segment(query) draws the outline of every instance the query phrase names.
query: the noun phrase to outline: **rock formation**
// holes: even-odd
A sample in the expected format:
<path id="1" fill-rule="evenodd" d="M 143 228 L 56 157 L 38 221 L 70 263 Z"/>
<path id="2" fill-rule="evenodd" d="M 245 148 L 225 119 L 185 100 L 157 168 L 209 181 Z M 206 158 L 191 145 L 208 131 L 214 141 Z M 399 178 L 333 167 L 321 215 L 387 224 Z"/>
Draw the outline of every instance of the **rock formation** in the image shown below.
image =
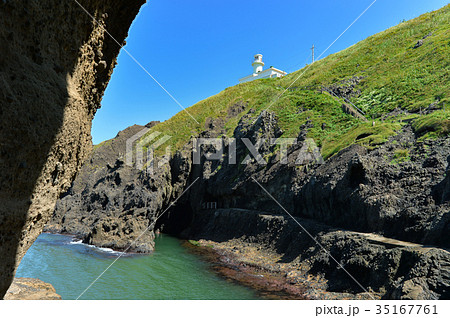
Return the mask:
<path id="1" fill-rule="evenodd" d="M 245 165 L 240 164 L 249 152 L 241 142 L 236 147 L 236 165 L 231 162 L 229 154 L 232 144 L 224 137 L 225 153 L 219 161 L 207 161 L 204 156 L 199 164 L 193 164 L 192 140 L 167 163 L 152 174 L 123 165 L 124 141 L 144 127 L 134 126 L 120 133 L 116 139 L 97 148 L 93 156 L 86 161 L 91 150 L 90 126 L 116 62 L 116 57 L 126 37 L 128 29 L 144 0 L 84 0 L 79 2 L 96 20 L 91 18 L 76 1 L 32 0 L 19 1 L 3 0 L 0 4 L 0 161 L 2 169 L 0 176 L 0 251 L 0 297 L 5 294 L 22 257 L 55 211 L 47 230 L 76 234 L 88 243 L 124 250 L 132 242 L 131 249 L 140 253 L 153 250 L 153 228 L 162 228 L 165 232 L 191 238 L 217 240 L 236 239 L 276 250 L 285 256 L 283 261 L 306 266 L 311 274 L 325 276 L 330 291 L 361 292 L 325 254 L 301 232 L 275 201 L 260 186 L 264 186 L 286 210 L 290 212 L 347 268 L 358 273 L 358 279 L 366 289 L 372 289 L 388 298 L 436 299 L 449 297 L 450 279 L 448 243 L 450 199 L 449 158 L 450 148 L 448 136 L 422 141 L 414 133 L 411 124 L 405 124 L 388 142 L 369 149 L 358 145 L 349 146 L 325 162 L 306 161 L 299 165 L 294 163 L 307 142 L 306 135 L 312 124 L 309 120 L 301 126 L 298 143 L 288 148 L 287 164 L 283 164 L 279 149 L 267 141 L 283 135 L 274 112 L 262 112 L 254 122 L 254 113 L 245 101 L 237 102 L 221 118 L 208 118 L 198 137 L 218 137 L 224 135 L 224 121 L 246 111 L 231 134 L 238 140 L 248 138 L 253 144 L 260 143 L 259 152 L 268 164 L 260 165 L 254 157 Z M 329 88 L 341 97 L 358 96 L 358 78 Z M 169 205 L 195 180 L 200 180 L 173 206 Z M 400 162 L 394 156 L 395 150 L 407 154 Z M 87 162 L 81 174 L 73 181 L 83 162 Z M 54 211 L 55 203 L 61 193 L 65 194 Z M 201 153 L 211 150 L 211 146 L 202 146 Z M 369 237 L 361 232 L 377 232 Z M 118 42 L 107 36 L 105 28 Z M 215 202 L 214 209 L 206 203 Z"/>
<path id="2" fill-rule="evenodd" d="M 0 136 L 0 165 L 2 169 L 0 177 L 0 253 L 2 257 L 0 264 L 0 298 L 4 295 L 12 280 L 16 268 L 24 254 L 39 234 L 50 216 L 59 195 L 69 187 L 76 173 L 90 152 L 92 145 L 90 134 L 91 122 L 100 102 L 113 70 L 120 47 L 127 35 L 128 29 L 144 1 L 96 0 L 64 1 L 51 0 L 33 1 L 21 1 L 3 0 L 0 4 Z M 105 33 L 105 29 L 117 40 L 119 44 Z M 96 22 L 86 13 L 80 5 L 94 17 Z"/>
<path id="3" fill-rule="evenodd" d="M 243 247 L 254 246 L 259 250 L 270 251 L 282 257 L 276 264 L 271 263 L 269 258 L 260 257 L 262 263 L 270 268 L 279 264 L 288 264 L 302 274 L 299 278 L 300 284 L 307 276 L 314 275 L 325 278 L 326 286 L 321 287 L 329 293 L 350 293 L 360 297 L 366 293 L 358 283 L 378 297 L 386 299 L 448 299 L 450 295 L 449 291 L 450 279 L 450 253 L 444 249 L 434 248 L 383 237 L 379 235 L 356 232 L 332 228 L 314 220 L 296 217 L 295 221 L 285 214 L 274 214 L 260 211 L 237 209 L 219 209 L 215 211 L 199 213 L 186 235 L 192 239 L 204 239 L 216 242 L 233 242 L 234 249 L 238 250 Z M 347 272 L 338 266 L 335 260 L 342 264 Z M 354 281 L 347 273 L 351 274 L 358 282 Z M 303 229 L 295 222 L 301 223 Z"/>
<path id="4" fill-rule="evenodd" d="M 55 288 L 50 284 L 42 281 L 38 279 L 28 278 L 15 278 L 13 282 L 4 297 L 5 300 L 61 300 L 61 296 L 57 294 Z"/>
<path id="5" fill-rule="evenodd" d="M 128 249 L 135 252 L 153 252 L 154 227 L 157 217 L 184 188 L 189 170 L 181 174 L 182 169 L 186 170 L 190 165 L 180 166 L 177 174 L 178 182 L 171 182 L 173 174 L 169 166 L 157 170 L 155 174 L 150 175 L 145 170 L 141 171 L 126 165 L 124 159 L 126 140 L 144 129 L 144 126 L 134 125 L 120 132 L 117 137 L 99 146 L 94 152 L 92 156 L 84 165 L 79 175 L 68 192 L 58 201 L 53 218 L 46 228 L 46 231 L 73 234 L 82 239 L 84 243 L 121 250 Z"/>
<path id="6" fill-rule="evenodd" d="M 283 256 L 284 261 L 302 267 L 309 266 L 309 273 L 326 277 L 329 291 L 358 293 L 362 290 L 330 259 L 254 180 L 262 185 L 340 262 L 353 272 L 366 289 L 371 289 L 387 298 L 405 299 L 409 298 L 424 299 L 448 298 L 450 285 L 450 253 L 445 249 L 450 246 L 445 234 L 449 231 L 448 166 L 450 139 L 446 137 L 419 143 L 410 126 L 406 125 L 399 133 L 377 149 L 370 150 L 358 145 L 350 146 L 323 163 L 305 162 L 300 165 L 294 164 L 304 144 L 310 122 L 302 125 L 297 144 L 288 148 L 287 164 L 282 164 L 280 154 L 268 141 L 281 135 L 277 119 L 271 112 L 264 112 L 255 123 L 250 116 L 243 116 L 234 132 L 235 139 L 249 138 L 253 144 L 260 142 L 259 153 L 268 160 L 266 165 L 259 165 L 254 158 L 246 165 L 233 165 L 229 159 L 229 145 L 225 139 L 224 155 L 221 160 L 211 161 L 202 156 L 201 164 L 192 164 L 192 142 L 165 166 L 151 175 L 124 166 L 120 158 L 113 164 L 120 151 L 122 140 L 144 127 L 133 126 L 118 134 L 116 138 L 98 147 L 69 192 L 58 203 L 48 229 L 53 231 L 76 234 L 88 243 L 122 249 L 125 242 L 131 243 L 143 227 L 167 211 L 155 225 L 163 231 L 190 239 L 204 239 L 222 242 L 233 238 L 274 250 Z M 222 134 L 221 125 L 211 118 L 198 137 L 216 137 Z M 196 179 L 200 181 L 173 206 L 169 208 L 170 198 L 175 199 L 182 189 Z M 152 236 L 146 234 L 133 249 L 142 252 L 152 246 Z M 401 163 L 395 162 L 393 155 L 396 149 L 405 148 L 409 151 L 409 160 Z M 245 146 L 238 142 L 236 146 L 237 163 L 242 162 L 248 152 Z M 112 156 L 107 164 L 100 161 L 107 152 Z M 209 144 L 201 147 L 202 154 L 211 150 Z M 208 207 L 206 202 L 215 202 L 219 209 Z M 369 238 L 367 232 L 378 233 Z"/>

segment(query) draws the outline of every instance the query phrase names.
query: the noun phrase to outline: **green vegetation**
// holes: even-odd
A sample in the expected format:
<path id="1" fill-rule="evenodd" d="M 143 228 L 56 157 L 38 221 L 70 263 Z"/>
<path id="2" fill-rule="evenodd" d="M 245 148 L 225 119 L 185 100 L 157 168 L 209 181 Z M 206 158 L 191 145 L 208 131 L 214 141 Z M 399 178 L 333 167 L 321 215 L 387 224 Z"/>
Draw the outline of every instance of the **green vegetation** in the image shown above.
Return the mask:
<path id="1" fill-rule="evenodd" d="M 417 18 L 398 25 L 368 38 L 338 53 L 332 55 L 313 65 L 308 71 L 302 81 L 302 85 L 317 85 L 336 82 L 354 76 L 364 76 L 360 86 L 362 95 L 351 102 L 367 112 L 369 116 L 378 116 L 399 107 L 404 109 L 415 110 L 425 107 L 439 99 L 440 106 L 449 99 L 448 93 L 449 69 L 450 64 L 449 53 L 450 44 L 449 31 L 450 5 L 437 11 L 425 14 Z M 413 48 L 419 40 L 423 40 L 423 45 L 415 49 Z M 283 81 L 290 80 L 288 75 Z"/>
<path id="2" fill-rule="evenodd" d="M 356 143 L 371 149 L 387 141 L 389 137 L 394 135 L 397 130 L 401 128 L 400 123 L 376 123 L 374 127 L 371 123 L 363 123 L 353 128 L 346 133 L 339 136 L 339 140 L 326 141 L 322 148 L 322 155 L 326 158 L 330 157 L 350 145 Z"/>
<path id="3" fill-rule="evenodd" d="M 450 111 L 440 110 L 427 115 L 422 116 L 413 122 L 412 126 L 414 130 L 417 135 L 421 136 L 420 139 L 433 138 L 441 137 L 450 134 Z"/>
<path id="4" fill-rule="evenodd" d="M 264 79 L 237 85 L 229 88 L 188 108 L 188 112 L 199 122 L 197 123 L 183 110 L 170 119 L 153 127 L 150 132 L 158 131 L 173 137 L 164 145 L 170 145 L 173 151 L 179 149 L 188 142 L 191 136 L 196 135 L 205 129 L 205 123 L 208 118 L 222 118 L 226 129 L 226 135 L 231 136 L 240 119 L 247 114 L 255 118 L 264 110 L 268 108 L 277 115 L 280 127 L 284 132 L 283 137 L 297 137 L 301 125 L 310 120 L 314 126 L 309 130 L 308 137 L 312 137 L 321 149 L 323 157 L 328 158 L 344 148 L 354 143 L 373 148 L 387 141 L 388 137 L 394 135 L 407 122 L 411 122 L 416 133 L 423 138 L 435 138 L 449 133 L 449 111 L 444 109 L 446 104 L 449 109 L 450 37 L 449 26 L 450 4 L 443 8 L 398 25 L 368 38 L 342 51 L 318 61 L 280 79 Z M 350 98 L 351 102 L 364 111 L 368 122 L 353 117 L 345 113 L 341 107 L 342 101 L 320 91 L 321 86 L 342 85 L 341 81 L 351 79 L 357 77 L 363 78 L 355 88 L 361 92 Z M 235 117 L 228 118 L 228 109 L 237 103 L 247 104 L 244 111 Z M 408 116 L 385 115 L 397 108 L 416 113 Z M 419 115 L 431 104 L 439 110 L 427 115 Z M 413 48 L 419 40 L 423 40 L 423 45 Z"/>
<path id="5" fill-rule="evenodd" d="M 194 240 L 188 240 L 188 244 L 189 243 L 194 246 L 201 246 L 201 245 L 198 241 Z"/>
<path id="6" fill-rule="evenodd" d="M 394 151 L 393 161 L 392 159 L 391 164 L 396 164 L 408 161 L 410 160 L 409 150 L 407 149 L 398 149 Z"/>

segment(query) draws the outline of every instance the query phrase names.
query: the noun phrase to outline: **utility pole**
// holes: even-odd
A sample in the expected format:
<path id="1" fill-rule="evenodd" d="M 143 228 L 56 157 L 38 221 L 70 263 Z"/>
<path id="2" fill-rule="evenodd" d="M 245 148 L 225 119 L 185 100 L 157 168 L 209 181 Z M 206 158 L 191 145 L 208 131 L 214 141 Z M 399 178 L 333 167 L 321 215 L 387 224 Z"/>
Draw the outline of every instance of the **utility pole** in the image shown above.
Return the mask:
<path id="1" fill-rule="evenodd" d="M 314 63 L 315 62 L 315 58 L 314 53 L 315 48 L 314 43 L 311 49 L 312 49 L 312 63 Z"/>

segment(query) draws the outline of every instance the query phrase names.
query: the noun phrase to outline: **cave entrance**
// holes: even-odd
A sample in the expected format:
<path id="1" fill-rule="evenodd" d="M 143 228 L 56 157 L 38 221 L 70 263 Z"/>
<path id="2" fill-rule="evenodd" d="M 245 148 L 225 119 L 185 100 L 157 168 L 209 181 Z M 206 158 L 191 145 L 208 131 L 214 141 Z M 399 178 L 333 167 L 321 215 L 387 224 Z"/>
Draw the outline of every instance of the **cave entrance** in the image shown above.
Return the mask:
<path id="1" fill-rule="evenodd" d="M 193 217 L 194 212 L 189 203 L 190 202 L 182 202 L 184 203 L 179 203 L 173 206 L 162 216 L 157 221 L 155 226 L 155 230 L 159 230 L 163 233 L 175 236 L 177 236 L 191 224 Z"/>

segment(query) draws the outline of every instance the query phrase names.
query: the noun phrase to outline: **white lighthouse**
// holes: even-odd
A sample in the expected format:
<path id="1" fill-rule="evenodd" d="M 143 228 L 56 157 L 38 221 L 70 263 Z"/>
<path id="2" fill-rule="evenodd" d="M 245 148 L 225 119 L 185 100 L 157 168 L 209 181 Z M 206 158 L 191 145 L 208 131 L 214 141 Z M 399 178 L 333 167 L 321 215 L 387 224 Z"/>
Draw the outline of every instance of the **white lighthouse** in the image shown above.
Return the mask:
<path id="1" fill-rule="evenodd" d="M 240 79 L 239 80 L 240 83 L 242 83 L 264 78 L 278 78 L 286 75 L 287 73 L 281 70 L 275 68 L 271 66 L 271 67 L 265 70 L 263 70 L 263 68 L 265 64 L 262 60 L 263 55 L 261 54 L 256 54 L 253 61 L 252 65 L 253 69 L 253 74 L 247 76 Z"/>
<path id="2" fill-rule="evenodd" d="M 254 56 L 254 60 L 252 64 L 254 71 L 253 73 L 256 74 L 260 72 L 262 72 L 263 68 L 264 64 L 265 65 L 263 61 L 262 60 L 263 55 L 261 54 L 257 54 Z"/>

